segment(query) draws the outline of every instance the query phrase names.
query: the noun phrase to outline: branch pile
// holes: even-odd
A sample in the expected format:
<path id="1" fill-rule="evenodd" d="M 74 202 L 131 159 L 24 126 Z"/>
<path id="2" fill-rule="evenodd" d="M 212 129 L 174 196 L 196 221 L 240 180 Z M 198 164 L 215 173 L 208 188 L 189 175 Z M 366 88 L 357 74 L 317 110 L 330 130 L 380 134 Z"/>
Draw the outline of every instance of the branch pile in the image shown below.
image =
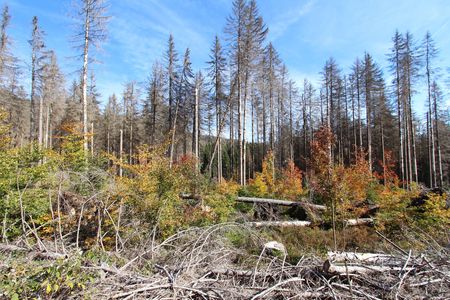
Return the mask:
<path id="1" fill-rule="evenodd" d="M 412 298 L 443 299 L 450 294 L 450 263 L 448 255 L 443 248 L 439 253 L 418 254 L 393 249 L 394 253 L 372 253 L 330 252 L 326 259 L 313 256 L 303 257 L 294 264 L 287 263 L 287 254 L 283 251 L 276 251 L 275 242 L 267 242 L 257 235 L 251 227 L 233 223 L 226 223 L 203 228 L 192 228 L 172 236 L 160 243 L 150 238 L 146 243 L 135 249 L 111 254 L 113 256 L 119 256 L 122 263 L 93 263 L 84 265 L 83 270 L 97 274 L 95 282 L 79 293 L 70 297 L 77 298 L 84 294 L 99 299 L 287 299 L 348 299 L 399 299 Z M 238 234 L 245 239 L 246 247 L 236 247 L 230 242 Z M 244 248 L 259 250 L 250 255 Z"/>

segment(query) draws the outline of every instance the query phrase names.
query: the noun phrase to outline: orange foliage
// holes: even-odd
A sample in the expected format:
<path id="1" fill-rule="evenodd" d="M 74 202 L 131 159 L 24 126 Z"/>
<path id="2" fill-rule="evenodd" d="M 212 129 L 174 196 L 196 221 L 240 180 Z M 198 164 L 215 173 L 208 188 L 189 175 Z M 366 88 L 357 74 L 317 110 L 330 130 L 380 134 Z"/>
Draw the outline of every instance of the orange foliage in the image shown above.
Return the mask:
<path id="1" fill-rule="evenodd" d="M 370 191 L 377 182 L 371 171 L 369 163 L 366 159 L 366 153 L 362 151 L 359 151 L 356 156 L 355 163 L 349 167 L 345 168 L 341 166 L 335 168 L 335 179 L 338 183 L 339 189 L 335 192 L 340 202 L 341 210 L 351 210 L 358 215 L 358 211 L 355 207 L 361 208 L 361 211 L 364 211 L 363 206 L 367 199 Z"/>
<path id="2" fill-rule="evenodd" d="M 383 161 L 378 161 L 381 166 L 383 171 L 380 173 L 376 172 L 375 175 L 378 179 L 383 181 L 384 184 L 388 187 L 398 187 L 400 182 L 399 178 L 394 169 L 395 169 L 396 164 L 393 158 L 392 157 L 392 152 L 390 151 L 385 151 L 384 160 L 384 164 Z"/>
<path id="3" fill-rule="evenodd" d="M 289 160 L 287 165 L 282 171 L 282 176 L 277 183 L 278 189 L 277 193 L 283 198 L 294 200 L 301 194 L 303 193 L 302 184 L 302 174 L 299 168 L 295 164 L 292 160 Z"/>
<path id="4" fill-rule="evenodd" d="M 314 139 L 311 143 L 311 151 L 313 154 L 310 161 L 310 167 L 316 176 L 328 176 L 332 165 L 331 150 L 332 145 L 334 142 L 334 135 L 329 127 L 321 127 L 314 135 Z"/>

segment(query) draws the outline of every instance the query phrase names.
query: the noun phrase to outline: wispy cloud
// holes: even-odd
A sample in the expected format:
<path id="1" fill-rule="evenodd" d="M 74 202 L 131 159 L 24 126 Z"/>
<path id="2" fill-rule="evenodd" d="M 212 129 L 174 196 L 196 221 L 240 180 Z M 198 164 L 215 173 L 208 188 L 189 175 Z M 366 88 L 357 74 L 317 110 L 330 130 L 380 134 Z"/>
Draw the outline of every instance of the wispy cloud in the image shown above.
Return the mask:
<path id="1" fill-rule="evenodd" d="M 180 44 L 183 48 L 189 47 L 194 49 L 196 53 L 201 52 L 204 48 L 208 49 L 209 44 L 206 38 L 200 33 L 196 23 L 192 22 L 188 19 L 180 16 L 177 12 L 167 6 L 165 2 L 159 1 L 141 1 L 133 0 L 127 2 L 126 7 L 130 8 L 127 14 L 126 18 L 116 17 L 111 27 L 112 42 L 116 48 L 118 44 L 124 52 L 121 55 L 127 64 L 131 64 L 131 67 L 136 67 L 139 72 L 149 72 L 150 66 L 152 61 L 161 57 L 165 48 L 169 34 L 173 34 L 175 38 L 176 46 L 180 50 Z M 122 9 L 121 4 L 115 9 Z"/>
<path id="2" fill-rule="evenodd" d="M 301 17 L 309 13 L 313 8 L 316 0 L 308 0 L 306 3 L 296 7 L 281 15 L 276 18 L 273 23 L 269 24 L 270 29 L 269 33 L 271 40 L 275 40 L 282 36 L 290 27 L 294 25 L 299 21 Z"/>

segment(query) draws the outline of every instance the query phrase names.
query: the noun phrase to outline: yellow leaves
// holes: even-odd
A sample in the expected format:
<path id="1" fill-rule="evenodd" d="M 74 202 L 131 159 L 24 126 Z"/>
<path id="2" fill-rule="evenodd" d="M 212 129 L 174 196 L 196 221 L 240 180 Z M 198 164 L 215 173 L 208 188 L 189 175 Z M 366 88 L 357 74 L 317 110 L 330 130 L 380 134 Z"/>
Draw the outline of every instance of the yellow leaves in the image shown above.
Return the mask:
<path id="1" fill-rule="evenodd" d="M 46 286 L 46 294 L 50 294 L 52 291 L 52 287 L 50 283 L 47 283 Z"/>
<path id="2" fill-rule="evenodd" d="M 234 181 L 230 180 L 231 181 L 222 180 L 222 182 L 217 185 L 217 192 L 220 194 L 224 195 L 235 196 L 237 195 L 240 188 L 240 185 Z"/>
<path id="3" fill-rule="evenodd" d="M 280 171 L 276 172 L 274 165 L 274 157 L 272 152 L 269 152 L 265 158 L 262 165 L 262 172 L 255 173 L 255 178 L 250 181 L 248 189 L 253 194 L 260 197 L 271 196 L 275 196 L 279 198 L 295 200 L 303 193 L 302 182 L 302 173 L 293 161 L 288 161 L 287 166 Z"/>
<path id="4" fill-rule="evenodd" d="M 269 190 L 268 186 L 266 182 L 263 174 L 259 173 L 257 173 L 254 179 L 254 180 L 251 181 L 251 187 L 253 190 L 257 195 L 264 196 L 268 194 L 268 190 Z"/>
<path id="5" fill-rule="evenodd" d="M 267 196 L 275 192 L 275 172 L 274 159 L 273 152 L 269 151 L 263 161 L 262 166 L 262 172 L 257 172 L 254 179 L 249 182 L 249 190 L 256 195 L 262 197 Z"/>
<path id="6" fill-rule="evenodd" d="M 435 224 L 436 225 L 441 225 L 445 228 L 450 228 L 450 209 L 446 209 L 446 202 L 447 196 L 445 193 L 441 195 L 433 193 L 429 193 L 428 198 L 423 205 L 424 211 L 424 216 L 426 220 L 431 225 Z"/>
<path id="7" fill-rule="evenodd" d="M 300 170 L 295 164 L 292 160 L 289 160 L 286 167 L 282 170 L 282 175 L 277 185 L 278 189 L 277 193 L 283 198 L 294 200 L 303 193 L 302 182 L 302 175 Z"/>

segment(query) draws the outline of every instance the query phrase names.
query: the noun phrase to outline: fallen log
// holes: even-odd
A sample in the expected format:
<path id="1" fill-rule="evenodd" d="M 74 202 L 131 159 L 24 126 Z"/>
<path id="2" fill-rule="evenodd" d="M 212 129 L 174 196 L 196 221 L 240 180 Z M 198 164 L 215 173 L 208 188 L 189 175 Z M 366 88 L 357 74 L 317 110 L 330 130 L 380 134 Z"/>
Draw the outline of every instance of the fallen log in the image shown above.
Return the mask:
<path id="1" fill-rule="evenodd" d="M 216 268 L 218 269 L 214 269 L 210 270 L 210 273 L 218 275 L 229 276 L 233 277 L 236 276 L 244 277 L 259 276 L 267 276 L 267 273 L 261 272 L 256 272 L 255 274 L 253 270 L 235 270 L 223 268 Z"/>
<path id="2" fill-rule="evenodd" d="M 53 260 L 67 258 L 67 255 L 55 252 L 47 251 L 37 251 L 14 245 L 10 244 L 0 244 L 0 252 L 18 252 L 29 253 L 33 258 L 42 259 L 48 259 Z"/>
<path id="3" fill-rule="evenodd" d="M 407 271 L 411 271 L 413 268 L 409 267 L 397 266 L 388 266 L 368 265 L 358 264 L 360 265 L 351 264 L 343 265 L 339 265 L 335 264 L 328 260 L 326 260 L 323 265 L 323 269 L 326 273 L 342 275 L 353 274 L 359 274 L 361 275 L 380 272 L 379 273 Z"/>
<path id="4" fill-rule="evenodd" d="M 248 222 L 244 223 L 246 224 L 253 227 L 307 227 L 312 225 L 312 222 L 306 221 L 262 221 L 260 222 Z"/>
<path id="5" fill-rule="evenodd" d="M 0 252 L 26 252 L 30 251 L 29 249 L 25 248 L 10 244 L 0 244 Z"/>
<path id="6" fill-rule="evenodd" d="M 298 201 L 294 201 L 275 199 L 264 198 L 244 197 L 237 197 L 236 201 L 240 202 L 253 203 L 262 203 L 278 205 L 287 206 L 299 206 L 316 210 L 326 211 L 327 207 L 323 205 L 319 205 L 310 203 L 303 201 L 302 202 Z"/>
<path id="7" fill-rule="evenodd" d="M 188 200 L 192 199 L 193 200 L 200 200 L 198 201 L 202 200 L 202 199 L 201 195 L 195 194 L 184 193 L 180 193 L 179 196 L 181 199 Z"/>
<path id="8" fill-rule="evenodd" d="M 373 221 L 375 221 L 371 218 L 358 218 L 356 219 L 348 219 L 344 221 L 345 226 L 354 226 L 365 225 L 369 225 L 373 224 Z"/>
<path id="9" fill-rule="evenodd" d="M 328 260 L 333 262 L 356 261 L 361 262 L 380 263 L 388 261 L 399 261 L 399 258 L 392 255 L 380 253 L 369 253 L 347 252 L 337 252 L 329 251 L 327 255 Z"/>

